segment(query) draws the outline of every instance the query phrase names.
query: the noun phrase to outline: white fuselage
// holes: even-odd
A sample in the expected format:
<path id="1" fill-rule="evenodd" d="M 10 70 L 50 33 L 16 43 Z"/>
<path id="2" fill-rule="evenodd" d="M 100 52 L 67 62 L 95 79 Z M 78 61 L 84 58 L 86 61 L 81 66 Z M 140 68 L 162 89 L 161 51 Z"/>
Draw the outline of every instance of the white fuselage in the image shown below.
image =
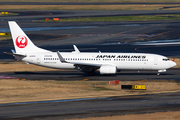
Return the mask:
<path id="1" fill-rule="evenodd" d="M 41 53 L 43 52 L 39 53 L 26 53 L 27 57 L 25 57 L 21 60 L 23 61 L 34 64 L 46 67 L 61 69 L 71 69 L 75 68 L 73 62 L 81 64 L 81 63 L 86 64 L 96 64 L 109 65 L 116 66 L 118 70 L 164 70 L 172 67 L 176 65 L 176 63 L 175 63 L 167 58 L 167 57 L 160 55 L 153 54 L 135 53 L 81 53 L 61 52 L 62 57 L 68 62 L 71 62 L 69 63 L 63 63 L 60 61 L 58 56 L 56 52 L 47 52 Z"/>

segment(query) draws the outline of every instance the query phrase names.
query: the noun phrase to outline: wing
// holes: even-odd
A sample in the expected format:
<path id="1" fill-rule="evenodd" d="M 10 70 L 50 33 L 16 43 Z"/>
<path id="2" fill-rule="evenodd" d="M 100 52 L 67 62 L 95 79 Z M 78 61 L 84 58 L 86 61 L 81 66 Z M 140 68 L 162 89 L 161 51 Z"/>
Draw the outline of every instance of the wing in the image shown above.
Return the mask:
<path id="1" fill-rule="evenodd" d="M 59 60 L 63 63 L 69 63 L 74 64 L 74 66 L 79 70 L 86 71 L 93 70 L 91 69 L 95 70 L 99 69 L 102 65 L 103 64 L 96 63 L 92 63 L 78 62 L 69 62 L 64 59 L 61 55 L 59 51 L 57 51 L 57 56 L 58 54 Z"/>

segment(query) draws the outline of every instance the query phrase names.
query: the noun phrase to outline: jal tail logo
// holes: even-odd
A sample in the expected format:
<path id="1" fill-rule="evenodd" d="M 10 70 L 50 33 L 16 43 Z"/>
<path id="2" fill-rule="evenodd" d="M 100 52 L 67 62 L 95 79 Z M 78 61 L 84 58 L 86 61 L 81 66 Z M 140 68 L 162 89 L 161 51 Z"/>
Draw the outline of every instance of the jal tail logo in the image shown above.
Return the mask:
<path id="1" fill-rule="evenodd" d="M 22 36 L 18 36 L 16 39 L 16 43 L 17 47 L 21 48 L 25 48 L 27 46 L 28 42 L 27 38 L 26 37 L 21 35 Z"/>

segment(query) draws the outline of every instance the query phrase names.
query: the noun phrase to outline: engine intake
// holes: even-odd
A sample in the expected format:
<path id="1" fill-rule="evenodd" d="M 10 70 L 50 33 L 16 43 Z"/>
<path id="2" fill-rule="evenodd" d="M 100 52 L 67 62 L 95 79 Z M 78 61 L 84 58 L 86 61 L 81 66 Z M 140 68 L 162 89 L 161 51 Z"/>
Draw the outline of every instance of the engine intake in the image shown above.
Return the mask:
<path id="1" fill-rule="evenodd" d="M 100 74 L 116 74 L 117 70 L 116 66 L 112 66 L 106 65 L 108 66 L 101 66 L 100 69 Z"/>

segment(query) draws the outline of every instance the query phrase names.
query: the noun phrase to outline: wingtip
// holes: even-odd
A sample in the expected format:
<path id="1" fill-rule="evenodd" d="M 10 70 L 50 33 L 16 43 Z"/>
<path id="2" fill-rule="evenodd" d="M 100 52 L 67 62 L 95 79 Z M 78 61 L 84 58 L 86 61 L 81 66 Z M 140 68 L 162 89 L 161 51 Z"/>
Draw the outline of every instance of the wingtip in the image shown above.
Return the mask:
<path id="1" fill-rule="evenodd" d="M 75 46 L 77 45 L 73 45 L 75 51 L 73 52 L 80 53 L 79 49 Z"/>
<path id="2" fill-rule="evenodd" d="M 58 55 L 60 61 L 63 62 L 68 62 L 66 61 L 65 60 L 61 55 L 59 51 L 57 51 L 57 55 Z"/>

